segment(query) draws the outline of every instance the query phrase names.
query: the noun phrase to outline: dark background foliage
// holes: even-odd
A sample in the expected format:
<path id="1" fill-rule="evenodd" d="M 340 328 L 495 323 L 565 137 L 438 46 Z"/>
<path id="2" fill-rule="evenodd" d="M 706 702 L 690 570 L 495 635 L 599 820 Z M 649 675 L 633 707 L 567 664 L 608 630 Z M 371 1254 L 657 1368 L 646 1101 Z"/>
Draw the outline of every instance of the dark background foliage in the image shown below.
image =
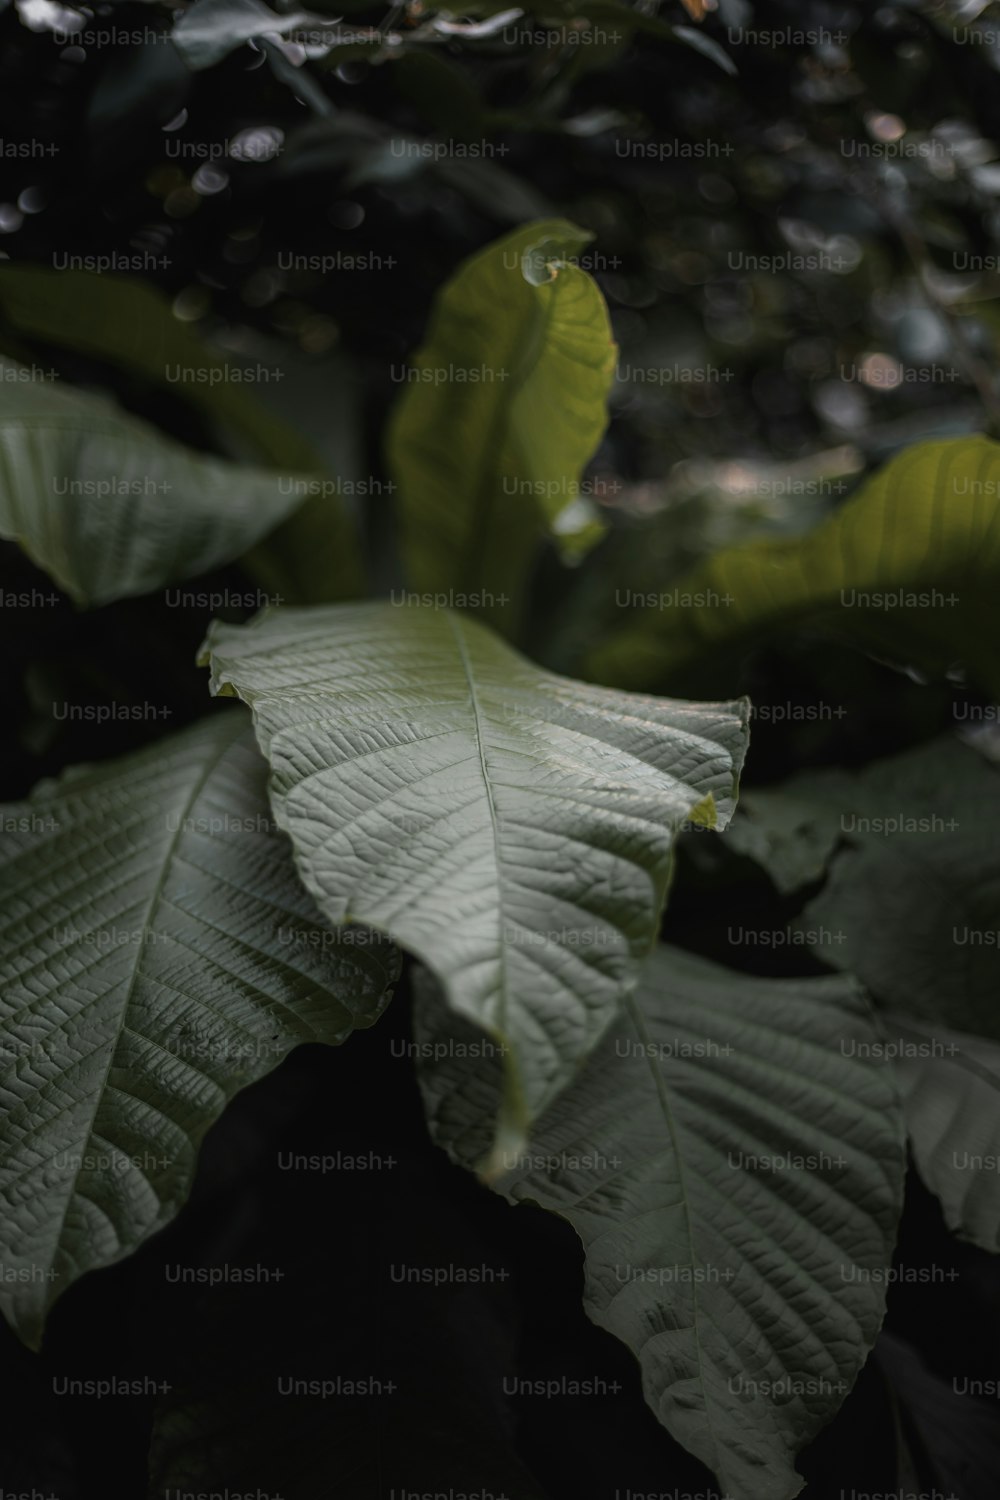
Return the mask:
<path id="1" fill-rule="evenodd" d="M 616 42 L 405 41 L 390 58 L 357 44 L 299 69 L 247 46 L 210 71 L 191 73 L 163 40 L 103 45 L 61 40 L 12 4 L 0 14 L 0 253 L 46 266 L 106 255 L 167 293 L 177 312 L 235 360 L 284 369 L 286 379 L 258 394 L 291 412 L 320 449 L 349 448 L 358 473 L 385 479 L 380 439 L 401 366 L 420 340 L 435 291 L 468 253 L 535 213 L 558 212 L 595 231 L 594 271 L 611 309 L 623 370 L 676 369 L 668 384 L 619 379 L 610 430 L 593 464 L 611 534 L 577 571 L 541 559 L 532 652 L 563 671 L 614 618 L 616 588 L 660 587 L 706 550 L 757 531 L 797 531 L 840 502 L 865 468 L 919 437 L 968 431 L 995 420 L 987 378 L 997 344 L 995 244 L 1000 212 L 1000 48 L 968 35 L 980 5 L 724 2 L 702 29 L 720 54 L 625 28 Z M 529 1378 L 574 1371 L 622 1383 L 613 1400 L 501 1402 L 495 1420 L 551 1500 L 626 1491 L 712 1493 L 710 1477 L 663 1432 L 643 1404 L 632 1359 L 581 1314 L 579 1257 L 567 1226 L 492 1198 L 429 1146 L 409 1068 L 390 1051 L 408 1033 L 405 988 L 382 1023 L 338 1053 L 306 1048 L 239 1100 L 209 1138 L 194 1199 L 172 1227 L 127 1262 L 77 1284 L 56 1311 L 41 1361 L 3 1331 L 4 1488 L 108 1500 L 142 1493 L 154 1397 L 105 1404 L 56 1398 L 54 1375 L 150 1372 L 173 1384 L 231 1381 L 248 1368 L 313 1368 L 377 1306 L 390 1261 L 485 1260 L 511 1270 L 503 1283 L 434 1304 L 426 1327 L 400 1328 L 390 1298 L 377 1340 L 418 1369 L 431 1405 L 462 1420 L 455 1370 L 487 1383 L 502 1366 Z M 804 1457 L 810 1500 L 906 1488 L 979 1500 L 995 1493 L 1000 1428 L 989 1406 L 959 1427 L 949 1405 L 953 1372 L 995 1377 L 1000 1298 L 989 1257 L 946 1237 L 935 1202 L 913 1181 L 898 1256 L 905 1267 L 959 1267 L 961 1277 L 891 1290 L 887 1333 L 837 1420 Z M 204 712 L 204 680 L 191 664 L 209 616 L 149 598 L 81 615 L 67 602 L 0 620 L 0 689 L 10 722 L 0 773 L 8 799 L 67 764 L 121 753 L 161 733 L 165 722 L 55 723 L 54 701 L 143 703 L 151 687 L 174 729 Z M 834 701 L 851 710 L 830 723 L 756 726 L 747 784 L 774 780 L 803 765 L 867 762 L 951 726 L 964 683 L 931 687 L 808 637 L 721 666 L 717 683 L 663 682 L 665 692 L 749 692 L 756 703 Z M 684 855 L 665 934 L 711 956 L 732 914 L 776 928 L 789 914 L 759 871 L 700 849 Z M 44 351 L 67 380 L 109 386 L 126 405 L 197 446 L 215 441 L 183 401 L 75 355 Z M 377 1493 L 339 1473 L 321 1432 L 289 1423 L 287 1497 Z M 165 1266 L 281 1265 L 282 1282 L 219 1293 L 167 1284 Z M 330 1176 L 279 1171 L 278 1152 L 394 1154 L 395 1170 Z M 386 588 L 398 578 L 388 539 L 389 493 L 358 507 L 375 578 Z M 85 29 L 164 30 L 175 13 L 154 3 L 79 11 Z M 492 143 L 491 158 L 393 159 L 388 141 L 403 132 L 414 140 Z M 268 161 L 199 158 L 243 133 L 282 148 Z M 10 546 L 3 547 L 5 587 L 52 589 Z M 738 38 L 738 28 L 814 30 L 819 39 L 773 47 Z M 289 256 L 358 257 L 338 272 L 282 268 Z M 742 960 L 772 973 L 810 960 L 771 952 Z M 419 2 L 391 13 L 405 37 L 427 19 Z M 894 156 L 902 125 L 924 153 Z M 351 24 L 385 25 L 384 11 L 363 7 Z M 400 1436 L 380 1433 L 390 1477 Z M 237 568 L 203 587 L 245 587 Z M 206 1488 L 253 1478 L 206 1472 Z M 52 148 L 24 158 L 9 148 L 28 141 Z"/>

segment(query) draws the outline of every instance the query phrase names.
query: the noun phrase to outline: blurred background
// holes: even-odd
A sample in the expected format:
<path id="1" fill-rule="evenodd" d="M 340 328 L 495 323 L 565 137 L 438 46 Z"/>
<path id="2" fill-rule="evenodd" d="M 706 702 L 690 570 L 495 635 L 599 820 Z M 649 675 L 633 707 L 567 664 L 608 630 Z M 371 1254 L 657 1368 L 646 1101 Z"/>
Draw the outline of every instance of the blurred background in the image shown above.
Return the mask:
<path id="1" fill-rule="evenodd" d="M 398 582 L 381 436 L 407 361 L 422 339 L 435 293 L 466 256 L 528 218 L 561 214 L 594 232 L 584 264 L 605 292 L 620 352 L 609 430 L 590 468 L 587 501 L 609 523 L 608 537 L 574 570 L 541 558 L 532 654 L 560 671 L 577 670 L 586 643 L 620 621 L 620 590 L 662 589 L 700 558 L 745 537 L 803 533 L 836 508 L 873 466 L 920 438 L 1000 429 L 996 360 L 1000 283 L 1000 6 L 892 0 L 722 0 L 700 21 L 697 4 L 561 0 L 504 8 L 492 0 L 441 12 L 419 0 L 385 9 L 356 0 L 283 15 L 279 38 L 221 0 L 200 31 L 182 6 L 130 2 L 69 8 L 52 0 L 0 0 L 0 255 L 14 263 L 132 275 L 162 291 L 177 316 L 240 368 L 282 372 L 253 393 L 299 427 L 335 473 L 357 481 L 354 505 L 378 588 Z M 59 1305 L 44 1367 L 3 1331 L 0 1373 L 9 1430 L 3 1491 L 35 1487 L 62 1500 L 142 1494 L 152 1402 L 69 1410 L 50 1399 L 50 1370 L 93 1369 L 95 1347 L 113 1369 L 196 1365 L 211 1336 L 199 1301 L 162 1298 L 166 1261 L 286 1256 L 288 1243 L 367 1224 L 378 1243 L 487 1237 L 518 1273 L 469 1334 L 468 1369 L 517 1327 L 522 1373 L 599 1368 L 626 1383 L 627 1401 L 517 1414 L 518 1451 L 553 1500 L 615 1494 L 625 1449 L 648 1492 L 712 1496 L 711 1479 L 666 1436 L 643 1405 L 631 1359 L 579 1312 L 579 1281 L 567 1277 L 564 1225 L 507 1209 L 449 1170 L 425 1140 L 411 1078 L 386 1103 L 377 1083 L 388 1036 L 408 1034 L 404 1002 L 378 1032 L 353 1041 L 350 1059 L 308 1048 L 240 1101 L 212 1135 L 195 1198 L 177 1224 L 123 1266 L 89 1278 Z M 806 1455 L 809 1500 L 877 1492 L 993 1500 L 1000 1442 L 992 1409 L 956 1408 L 945 1372 L 953 1365 L 994 1377 L 1000 1298 L 988 1256 L 945 1236 L 937 1206 L 914 1181 L 900 1253 L 908 1264 L 961 1265 L 960 1284 L 893 1288 L 888 1336 L 831 1430 Z M 79 615 L 67 601 L 0 621 L 0 688 L 13 730 L 0 753 L 5 798 L 71 763 L 125 752 L 162 732 L 162 724 L 57 722 L 53 701 L 141 702 L 153 675 L 174 729 L 205 711 L 204 680 L 191 666 L 210 612 L 171 610 L 156 596 Z M 663 690 L 848 705 L 851 711 L 818 723 L 757 723 L 747 785 L 773 782 L 804 765 L 861 764 L 953 728 L 961 680 L 931 684 L 839 647 L 792 635 L 711 678 L 663 683 Z M 306 1255 L 286 1288 L 265 1304 L 236 1298 L 213 1381 L 233 1363 L 279 1358 L 289 1338 L 330 1318 L 328 1264 Z M 731 868 L 708 918 L 698 882 L 720 880 L 711 855 L 687 854 L 666 935 L 707 952 L 734 910 L 785 919 L 759 872 Z M 273 1165 L 277 1150 L 389 1149 L 406 1138 L 408 1198 L 366 1182 L 333 1208 L 323 1179 L 291 1191 Z M 40 350 L 66 380 L 112 390 L 123 404 L 197 447 L 217 443 L 190 404 L 84 352 Z M 7 588 L 49 587 L 14 546 L 1 546 Z M 294 1478 L 288 1497 L 341 1493 L 319 1462 Z M 0 297 L 0 349 L 23 354 Z M 338 1273 L 360 1288 L 364 1256 L 351 1249 Z M 235 568 L 204 587 L 242 586 Z M 778 973 L 786 955 L 750 957 Z"/>
<path id="2" fill-rule="evenodd" d="M 386 11 L 357 3 L 289 16 L 285 36 L 242 40 L 227 8 L 183 44 L 183 8 L 127 3 L 68 9 L 50 0 L 20 0 L 0 13 L 0 255 L 58 269 L 106 269 L 162 288 L 180 318 L 238 364 L 283 372 L 253 392 L 293 418 L 337 474 L 358 476 L 356 505 L 379 588 L 395 582 L 381 432 L 437 290 L 466 255 L 529 217 L 564 214 L 596 235 L 584 262 L 606 294 L 620 351 L 609 432 L 591 467 L 585 503 L 611 523 L 611 535 L 577 571 L 548 568 L 531 634 L 535 654 L 561 670 L 578 669 L 584 639 L 619 617 L 616 589 L 660 588 L 704 553 L 754 534 L 803 532 L 844 499 L 867 468 L 917 439 L 1000 426 L 995 376 L 1000 198 L 1000 16 L 983 4 L 762 3 L 722 0 L 697 28 L 681 5 L 624 7 L 608 0 L 498 8 L 499 0 L 478 0 L 459 16 L 416 1 Z M 52 350 L 54 366 L 77 384 L 95 380 L 190 443 L 211 445 L 186 402 L 86 358 Z M 37 687 L 24 661 L 5 685 L 25 716 Z"/>

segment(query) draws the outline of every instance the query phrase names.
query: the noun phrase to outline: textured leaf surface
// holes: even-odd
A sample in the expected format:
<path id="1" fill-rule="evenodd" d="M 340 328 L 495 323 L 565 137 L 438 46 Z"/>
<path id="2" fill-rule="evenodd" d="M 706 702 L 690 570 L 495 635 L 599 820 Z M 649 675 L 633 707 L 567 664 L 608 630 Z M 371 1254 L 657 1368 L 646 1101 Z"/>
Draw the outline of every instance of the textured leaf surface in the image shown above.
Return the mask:
<path id="1" fill-rule="evenodd" d="M 899 1104 L 889 1063 L 856 1054 L 878 1038 L 859 990 L 846 978 L 782 981 L 747 978 L 675 950 L 659 949 L 650 961 L 640 991 L 577 1079 L 541 1118 L 522 1163 L 495 1184 L 513 1202 L 533 1202 L 570 1220 L 585 1245 L 585 1307 L 592 1320 L 624 1340 L 641 1362 L 646 1398 L 667 1429 L 715 1471 L 722 1487 L 739 1500 L 790 1500 L 802 1486 L 793 1457 L 838 1409 L 878 1334 L 903 1187 L 904 1155 Z M 417 1035 L 440 1055 L 419 1065 L 432 1131 L 466 1165 L 476 1160 L 499 1083 L 494 1070 L 446 1055 L 455 1024 L 429 983 L 421 988 Z"/>
<path id="2" fill-rule="evenodd" d="M 1000 444 L 978 436 L 918 444 L 904 451 L 871 478 L 830 519 L 802 539 L 756 543 L 719 552 L 679 582 L 678 589 L 696 600 L 689 609 L 649 610 L 595 649 L 588 664 L 588 676 L 634 688 L 655 688 L 672 674 L 721 648 L 742 647 L 804 623 L 825 628 L 876 654 L 941 675 L 959 662 L 986 689 L 1000 690 L 994 638 L 997 588 L 1000 577 Z"/>
<path id="3" fill-rule="evenodd" d="M 351 942 L 326 928 L 296 877 L 287 840 L 275 831 L 266 803 L 266 769 L 242 714 L 223 714 L 123 761 L 72 771 L 58 782 L 43 783 L 29 801 L 4 807 L 0 881 L 4 927 L 0 951 L 0 1243 L 5 1276 L 0 1284 L 0 1305 L 23 1339 L 36 1346 L 46 1312 L 58 1295 L 84 1272 L 120 1259 L 173 1217 L 189 1191 L 199 1141 L 235 1091 L 267 1073 L 300 1041 L 338 1042 L 377 1017 L 396 969 L 392 948 L 366 933 Z"/>
<path id="4" fill-rule="evenodd" d="M 980 754 L 955 739 L 942 739 L 867 766 L 860 774 L 825 772 L 795 777 L 780 790 L 747 795 L 747 818 L 739 817 L 725 836 L 762 862 L 785 891 L 827 874 L 825 882 L 794 925 L 809 934 L 810 950 L 835 967 L 857 973 L 879 1002 L 915 1017 L 1000 1039 L 998 913 L 1000 902 L 1000 774 Z"/>
<path id="5" fill-rule="evenodd" d="M 388 456 L 398 488 L 402 554 L 409 581 L 419 592 L 475 594 L 486 618 L 507 634 L 513 633 L 526 573 L 545 529 L 552 532 L 570 555 L 578 555 L 601 534 L 596 516 L 577 484 L 605 429 L 616 354 L 604 297 L 579 260 L 591 236 L 564 220 L 543 220 L 519 229 L 466 261 L 437 297 L 425 345 L 416 356 L 390 426 Z"/>
<path id="6" fill-rule="evenodd" d="M 937 1026 L 924 1026 L 893 1013 L 885 1018 L 891 1042 L 898 1051 L 896 1063 L 913 1154 L 922 1179 L 942 1204 L 946 1223 L 953 1232 L 991 1252 L 1000 1251 L 1000 1046 L 983 1038 Z"/>
<path id="7" fill-rule="evenodd" d="M 4 384 L 3 410 L 0 414 L 0 536 L 18 541 L 31 558 L 80 604 L 95 605 L 148 592 L 230 562 L 301 504 L 301 495 L 283 493 L 278 474 L 202 455 L 164 437 L 144 422 L 124 414 L 103 398 L 66 391 L 46 382 L 13 378 L 22 367 L 5 363 L 0 368 Z"/>
<path id="8" fill-rule="evenodd" d="M 243 628 L 214 623 L 204 650 L 214 692 L 235 693 L 252 706 L 258 739 L 272 767 L 271 797 L 278 822 L 292 836 L 301 875 L 331 923 L 359 921 L 386 932 L 430 965 L 445 986 L 450 1003 L 509 1051 L 501 1129 L 516 1136 L 568 1080 L 611 1022 L 655 933 L 668 882 L 674 828 L 691 814 L 706 824 L 727 822 L 746 745 L 745 704 L 686 704 L 611 692 L 543 673 L 475 621 L 447 611 L 374 605 L 266 611 Z"/>

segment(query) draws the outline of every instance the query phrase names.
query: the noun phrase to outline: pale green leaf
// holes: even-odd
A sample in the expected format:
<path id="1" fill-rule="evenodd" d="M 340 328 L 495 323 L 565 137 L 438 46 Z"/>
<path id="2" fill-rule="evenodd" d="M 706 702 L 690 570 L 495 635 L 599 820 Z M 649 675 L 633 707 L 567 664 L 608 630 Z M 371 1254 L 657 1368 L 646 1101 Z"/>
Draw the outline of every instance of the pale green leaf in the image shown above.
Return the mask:
<path id="1" fill-rule="evenodd" d="M 635 688 L 655 688 L 676 671 L 688 669 L 717 651 L 742 649 L 802 625 L 838 636 L 880 657 L 942 675 L 961 664 L 986 689 L 1000 689 L 995 647 L 996 600 L 1000 577 L 1000 445 L 979 435 L 918 444 L 904 451 L 867 481 L 832 517 L 801 539 L 759 542 L 718 552 L 677 583 L 677 591 L 692 601 L 685 609 L 647 609 L 593 649 L 586 675 Z"/>
<path id="2" fill-rule="evenodd" d="M 531 1120 L 565 1085 L 611 1023 L 657 930 L 670 872 L 674 830 L 687 818 L 722 827 L 730 816 L 746 743 L 746 705 L 673 702 L 601 690 L 538 670 L 479 623 L 449 611 L 371 605 L 265 611 L 243 628 L 214 623 L 204 649 L 214 693 L 235 693 L 252 706 L 258 740 L 272 767 L 271 797 L 278 823 L 292 835 L 300 874 L 331 923 L 361 922 L 385 932 L 426 962 L 444 984 L 451 1006 L 484 1029 L 507 1054 L 506 1090 L 497 1143 L 520 1139 Z"/>
<path id="3" fill-rule="evenodd" d="M 514 635 L 528 571 L 543 535 L 552 534 L 569 557 L 579 557 L 599 536 L 603 527 L 579 480 L 604 431 L 616 352 L 601 291 L 579 262 L 592 235 L 563 220 L 542 220 L 516 230 L 466 261 L 438 295 L 425 344 L 414 358 L 390 424 L 387 455 L 398 489 L 402 558 L 409 582 L 419 593 L 475 596 L 467 601 L 507 635 Z"/>

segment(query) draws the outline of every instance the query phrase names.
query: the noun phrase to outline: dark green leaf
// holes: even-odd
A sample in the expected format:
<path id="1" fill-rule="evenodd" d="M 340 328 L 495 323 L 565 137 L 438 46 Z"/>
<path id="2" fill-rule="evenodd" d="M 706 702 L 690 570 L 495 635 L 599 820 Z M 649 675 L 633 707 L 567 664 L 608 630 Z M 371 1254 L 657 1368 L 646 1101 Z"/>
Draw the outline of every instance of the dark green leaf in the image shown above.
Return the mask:
<path id="1" fill-rule="evenodd" d="M 235 1092 L 273 1069 L 295 1045 L 307 1041 L 340 1042 L 378 1017 L 399 962 L 391 946 L 370 934 L 330 932 L 295 876 L 290 847 L 271 823 L 265 793 L 266 769 L 242 713 L 220 715 L 125 760 L 69 772 L 60 781 L 43 783 L 29 801 L 4 806 L 0 883 L 5 926 L 0 951 L 0 1202 L 3 1206 L 0 1305 L 23 1340 L 37 1347 L 47 1310 L 82 1273 L 121 1259 L 173 1218 L 189 1193 L 200 1140 Z"/>

